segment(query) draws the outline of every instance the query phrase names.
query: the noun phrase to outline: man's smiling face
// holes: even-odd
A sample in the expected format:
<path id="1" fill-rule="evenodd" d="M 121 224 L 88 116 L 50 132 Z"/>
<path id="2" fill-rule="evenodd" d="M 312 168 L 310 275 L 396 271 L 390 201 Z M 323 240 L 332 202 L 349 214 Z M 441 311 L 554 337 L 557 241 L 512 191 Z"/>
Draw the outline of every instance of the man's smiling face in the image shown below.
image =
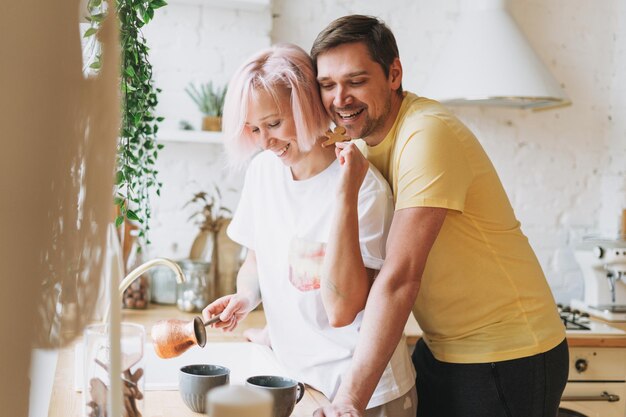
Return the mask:
<path id="1" fill-rule="evenodd" d="M 371 145 L 375 145 L 382 140 L 393 124 L 396 112 L 391 109 L 397 109 L 401 100 L 396 91 L 401 85 L 401 68 L 398 60 L 391 65 L 389 77 L 386 77 L 381 66 L 371 58 L 365 44 L 361 43 L 350 43 L 340 45 L 321 54 L 317 58 L 318 80 L 323 104 L 336 125 L 346 127 L 347 135 L 353 138 L 361 138 Z"/>

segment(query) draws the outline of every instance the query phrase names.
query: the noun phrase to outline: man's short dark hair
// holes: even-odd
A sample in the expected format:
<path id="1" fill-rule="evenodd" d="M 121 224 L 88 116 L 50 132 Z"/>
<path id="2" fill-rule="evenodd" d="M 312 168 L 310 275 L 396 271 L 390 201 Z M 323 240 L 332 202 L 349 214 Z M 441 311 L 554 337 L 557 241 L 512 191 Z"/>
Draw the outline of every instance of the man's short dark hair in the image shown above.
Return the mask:
<path id="1" fill-rule="evenodd" d="M 311 56 L 317 69 L 317 57 L 323 53 L 342 44 L 363 42 L 366 45 L 371 59 L 379 64 L 383 70 L 386 77 L 389 77 L 390 66 L 399 55 L 397 44 L 394 36 L 391 30 L 378 18 L 372 16 L 358 15 L 347 15 L 339 18 L 330 23 L 317 37 L 314 42 L 311 51 Z"/>

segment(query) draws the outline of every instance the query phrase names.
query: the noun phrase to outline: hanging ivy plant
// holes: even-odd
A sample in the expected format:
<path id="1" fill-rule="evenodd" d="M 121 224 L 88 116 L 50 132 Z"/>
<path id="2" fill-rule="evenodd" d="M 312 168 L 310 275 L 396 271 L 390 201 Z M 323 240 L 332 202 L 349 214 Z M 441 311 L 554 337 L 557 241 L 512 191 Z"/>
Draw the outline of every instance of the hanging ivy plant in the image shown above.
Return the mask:
<path id="1" fill-rule="evenodd" d="M 152 66 L 148 59 L 149 49 L 141 28 L 152 20 L 155 10 L 168 4 L 163 0 L 116 0 L 115 5 L 120 24 L 121 60 L 121 71 L 120 84 L 122 108 L 122 122 L 117 151 L 118 157 L 114 203 L 119 208 L 115 226 L 123 225 L 125 219 L 140 223 L 139 236 L 147 243 L 151 243 L 147 237 L 151 213 L 149 201 L 149 191 L 154 188 L 158 196 L 162 185 L 157 179 L 156 160 L 163 145 L 155 143 L 158 124 L 164 118 L 155 116 L 155 109 L 158 103 L 158 94 L 162 90 L 155 88 L 152 76 Z M 113 4 L 97 0 L 89 0 L 87 20 L 92 24 L 83 37 L 95 36 L 108 8 Z M 96 54 L 94 62 L 88 66 L 96 72 L 101 68 L 100 55 Z"/>

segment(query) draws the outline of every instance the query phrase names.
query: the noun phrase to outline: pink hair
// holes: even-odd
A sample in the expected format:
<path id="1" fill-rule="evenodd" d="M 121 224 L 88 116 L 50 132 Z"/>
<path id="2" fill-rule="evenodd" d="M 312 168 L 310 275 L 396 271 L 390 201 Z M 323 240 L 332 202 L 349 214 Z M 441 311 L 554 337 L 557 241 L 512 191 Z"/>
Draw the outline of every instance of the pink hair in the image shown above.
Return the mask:
<path id="1" fill-rule="evenodd" d="M 236 72 L 229 84 L 225 100 L 222 124 L 227 155 L 231 164 L 237 166 L 245 164 L 259 149 L 254 140 L 246 131 L 245 126 L 248 110 L 248 100 L 253 99 L 258 90 L 266 91 L 277 101 L 279 90 L 287 88 L 290 94 L 291 108 L 295 125 L 298 145 L 301 150 L 307 151 L 314 145 L 318 137 L 322 136 L 329 126 L 329 118 L 322 104 L 316 80 L 316 75 L 310 56 L 301 48 L 292 44 L 278 44 L 257 53 L 247 60 Z"/>

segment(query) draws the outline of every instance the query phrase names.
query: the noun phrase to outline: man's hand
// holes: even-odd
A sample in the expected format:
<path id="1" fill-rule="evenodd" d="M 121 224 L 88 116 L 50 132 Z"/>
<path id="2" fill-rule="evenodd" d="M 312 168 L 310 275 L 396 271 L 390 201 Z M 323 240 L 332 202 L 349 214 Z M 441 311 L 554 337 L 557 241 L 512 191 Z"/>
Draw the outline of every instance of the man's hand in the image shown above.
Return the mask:
<path id="1" fill-rule="evenodd" d="M 314 412 L 313 417 L 363 417 L 363 414 L 357 410 L 353 407 L 348 405 L 332 404 L 318 409 Z"/>
<path id="2" fill-rule="evenodd" d="M 343 393 L 339 391 L 331 404 L 324 405 L 313 413 L 313 417 L 363 417 L 364 411 L 358 409 L 358 403 L 354 402 L 355 399 L 348 393 Z M 361 407 L 365 409 L 365 406 Z"/>

